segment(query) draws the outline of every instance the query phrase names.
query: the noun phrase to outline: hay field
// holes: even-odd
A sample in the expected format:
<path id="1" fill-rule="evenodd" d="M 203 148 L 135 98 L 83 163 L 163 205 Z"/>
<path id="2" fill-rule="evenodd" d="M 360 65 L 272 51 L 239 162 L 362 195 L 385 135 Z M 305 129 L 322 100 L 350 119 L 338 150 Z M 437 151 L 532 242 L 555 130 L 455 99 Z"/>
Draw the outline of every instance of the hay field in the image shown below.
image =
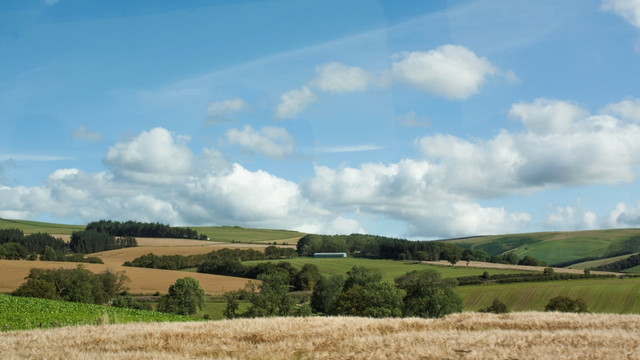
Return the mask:
<path id="1" fill-rule="evenodd" d="M 470 313 L 455 314 L 442 319 L 382 319 L 335 317 L 238 319 L 212 322 L 183 323 L 131 324 L 70 327 L 44 330 L 17 331 L 0 334 L 0 351 L 5 359 L 33 358 L 116 359 L 175 359 L 192 358 L 249 359 L 596 359 L 640 359 L 640 315 L 571 314 L 526 312 L 501 315 Z"/>
<path id="2" fill-rule="evenodd" d="M 216 294 L 232 290 L 243 288 L 248 279 L 218 275 L 195 273 L 187 273 L 180 271 L 140 268 L 109 264 L 105 262 L 105 264 L 81 264 L 87 269 L 95 273 L 99 273 L 108 269 L 112 271 L 125 271 L 131 281 L 126 285 L 130 288 L 129 292 L 135 294 L 152 294 L 158 292 L 165 295 L 170 287 L 177 279 L 189 276 L 197 279 L 205 292 L 209 294 Z M 0 279 L 0 292 L 10 292 L 16 289 L 23 283 L 31 268 L 75 268 L 79 263 L 15 260 L 0 260 L 0 268 L 2 272 Z"/>

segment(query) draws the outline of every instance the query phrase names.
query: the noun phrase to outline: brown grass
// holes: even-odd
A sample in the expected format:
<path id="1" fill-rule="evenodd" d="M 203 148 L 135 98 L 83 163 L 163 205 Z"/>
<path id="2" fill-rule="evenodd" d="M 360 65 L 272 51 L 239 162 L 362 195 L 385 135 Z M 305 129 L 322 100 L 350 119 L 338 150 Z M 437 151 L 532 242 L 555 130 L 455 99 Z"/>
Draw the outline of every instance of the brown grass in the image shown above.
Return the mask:
<path id="1" fill-rule="evenodd" d="M 133 294 L 152 294 L 156 292 L 167 293 L 168 289 L 177 279 L 189 276 L 197 279 L 206 293 L 214 294 L 243 288 L 248 279 L 226 276 L 155 269 L 127 267 L 111 263 L 103 264 L 82 264 L 85 268 L 95 273 L 99 273 L 108 269 L 112 271 L 125 271 L 131 282 L 127 284 Z M 0 268 L 2 272 L 0 279 L 0 292 L 10 292 L 16 289 L 23 283 L 31 268 L 75 268 L 79 263 L 14 260 L 0 260 Z"/>
<path id="2" fill-rule="evenodd" d="M 457 314 L 441 319 L 378 319 L 341 317 L 244 319 L 213 322 L 138 324 L 87 326 L 12 332 L 0 334 L 0 352 L 5 359 L 27 358 L 122 359 L 172 359 L 195 358 L 240 359 L 636 359 L 640 358 L 640 315 L 630 315 L 538 313 L 532 312 L 501 315 L 470 313 Z"/>

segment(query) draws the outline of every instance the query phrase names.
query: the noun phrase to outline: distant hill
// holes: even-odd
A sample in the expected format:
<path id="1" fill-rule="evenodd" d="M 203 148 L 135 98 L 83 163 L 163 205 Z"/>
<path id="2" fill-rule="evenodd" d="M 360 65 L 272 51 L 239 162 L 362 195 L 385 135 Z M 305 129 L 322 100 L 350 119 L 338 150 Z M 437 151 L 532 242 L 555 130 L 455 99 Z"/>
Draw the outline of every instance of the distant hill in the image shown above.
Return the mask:
<path id="1" fill-rule="evenodd" d="M 512 251 L 520 257 L 529 255 L 551 264 L 557 264 L 591 258 L 601 258 L 618 256 L 624 253 L 630 253 L 640 252 L 640 229 L 611 229 L 605 230 L 562 232 L 548 232 L 502 235 L 482 236 L 459 239 L 442 240 L 467 248 L 480 249 L 493 256 Z"/>
<path id="2" fill-rule="evenodd" d="M 71 225 L 40 222 L 21 220 L 12 220 L 0 218 L 0 229 L 5 229 L 16 228 L 22 230 L 26 234 L 30 233 L 45 232 L 51 234 L 66 234 L 70 235 L 73 231 L 80 231 L 85 229 L 85 225 Z"/>

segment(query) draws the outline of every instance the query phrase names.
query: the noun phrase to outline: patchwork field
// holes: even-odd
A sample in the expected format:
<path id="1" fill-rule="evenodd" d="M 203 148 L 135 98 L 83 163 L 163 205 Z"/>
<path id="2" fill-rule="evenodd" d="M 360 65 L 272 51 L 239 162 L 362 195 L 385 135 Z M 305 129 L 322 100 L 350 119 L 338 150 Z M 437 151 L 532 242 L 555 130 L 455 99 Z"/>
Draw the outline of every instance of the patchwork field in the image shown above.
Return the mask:
<path id="1" fill-rule="evenodd" d="M 163 359 L 206 358 L 237 359 L 389 359 L 638 359 L 640 346 L 640 315 L 541 313 L 531 312 L 501 315 L 470 313 L 455 314 L 441 319 L 381 319 L 336 317 L 238 319 L 212 322 L 133 324 L 72 327 L 63 328 L 0 333 L 0 351 L 6 359 L 35 358 Z"/>
<path id="2" fill-rule="evenodd" d="M 538 266 L 518 265 L 494 263 L 472 261 L 468 264 L 464 261 L 460 261 L 455 264 L 456 269 L 460 267 L 465 268 L 499 269 L 508 269 L 520 272 L 534 271 L 539 272 L 544 271 L 545 267 L 543 266 Z M 558 273 L 579 274 L 583 274 L 585 270 L 570 268 L 559 268 L 555 267 L 553 271 Z M 448 261 L 442 260 L 440 261 L 425 261 L 426 264 L 438 265 L 442 267 L 448 266 L 452 266 Z M 592 274 L 602 274 L 621 275 L 621 273 L 601 271 L 593 271 Z"/>
<path id="3" fill-rule="evenodd" d="M 628 279 L 610 278 L 612 279 L 593 279 L 558 281 L 518 283 L 495 285 L 478 285 L 457 287 L 456 291 L 463 299 L 465 311 L 475 311 L 488 307 L 495 299 L 499 299 L 513 311 L 542 311 L 550 299 L 556 296 L 568 296 L 572 298 L 581 297 L 587 302 L 589 312 L 608 313 L 631 313 L 640 314 L 640 278 Z"/>
<path id="4" fill-rule="evenodd" d="M 180 278 L 190 276 L 198 280 L 206 293 L 213 294 L 224 293 L 222 292 L 243 288 L 248 280 L 243 278 L 197 273 L 187 273 L 180 271 L 127 267 L 119 265 L 107 263 L 103 264 L 82 264 L 85 268 L 95 273 L 99 273 L 108 269 L 115 272 L 124 271 L 131 280 L 127 285 L 130 293 L 139 294 L 152 294 L 158 292 L 162 294 L 166 294 L 170 285 Z M 64 268 L 71 269 L 76 267 L 79 263 L 14 260 L 0 260 L 0 268 L 2 272 L 0 279 L 0 292 L 10 292 L 16 289 L 23 283 L 31 268 Z"/>

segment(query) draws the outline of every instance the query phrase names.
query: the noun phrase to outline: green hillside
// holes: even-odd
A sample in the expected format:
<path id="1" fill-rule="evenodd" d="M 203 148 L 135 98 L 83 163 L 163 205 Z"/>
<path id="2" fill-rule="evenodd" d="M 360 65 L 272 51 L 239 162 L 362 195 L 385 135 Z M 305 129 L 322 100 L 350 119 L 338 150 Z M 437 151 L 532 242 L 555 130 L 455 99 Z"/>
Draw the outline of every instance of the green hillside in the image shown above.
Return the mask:
<path id="1" fill-rule="evenodd" d="M 191 228 L 201 234 L 205 234 L 213 241 L 251 243 L 268 243 L 277 242 L 277 244 L 287 243 L 296 245 L 298 239 L 306 234 L 295 231 L 282 230 L 260 229 L 245 228 L 236 226 L 201 227 L 195 226 Z"/>
<path id="2" fill-rule="evenodd" d="M 52 234 L 70 234 L 74 231 L 85 230 L 85 225 L 70 225 L 40 222 L 21 220 L 9 220 L 0 218 L 0 229 L 16 228 L 22 230 L 25 234 L 41 232 Z"/>
<path id="3" fill-rule="evenodd" d="M 640 229 L 612 229 L 608 230 L 578 231 L 572 232 L 548 232 L 475 237 L 460 239 L 444 240 L 466 248 L 481 249 L 493 256 L 512 251 L 520 257 L 527 255 L 533 256 L 550 264 L 554 264 L 591 257 L 604 257 L 610 255 L 618 255 L 621 251 L 640 252 Z"/>
<path id="4" fill-rule="evenodd" d="M 511 311 L 542 311 L 550 299 L 559 295 L 582 298 L 587 302 L 589 312 L 610 313 L 640 313 L 640 278 L 626 279 L 610 278 L 608 279 L 595 279 L 560 281 L 516 283 L 499 285 L 479 285 L 458 287 L 456 291 L 463 299 L 465 310 L 474 311 L 487 307 L 497 298 L 506 304 Z"/>

